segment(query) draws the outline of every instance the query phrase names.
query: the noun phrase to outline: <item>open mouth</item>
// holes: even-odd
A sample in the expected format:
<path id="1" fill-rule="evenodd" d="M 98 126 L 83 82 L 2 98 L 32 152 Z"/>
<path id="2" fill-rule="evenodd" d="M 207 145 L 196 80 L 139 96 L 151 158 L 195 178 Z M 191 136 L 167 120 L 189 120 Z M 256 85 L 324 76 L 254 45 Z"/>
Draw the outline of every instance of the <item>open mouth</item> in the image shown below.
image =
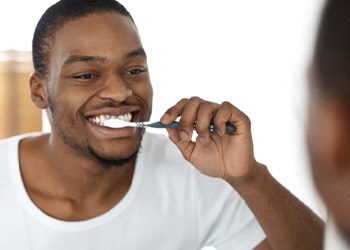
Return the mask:
<path id="1" fill-rule="evenodd" d="M 106 120 L 113 119 L 118 119 L 129 122 L 131 121 L 133 116 L 132 115 L 131 113 L 127 113 L 122 115 L 117 116 L 113 115 L 103 115 L 103 114 L 95 116 L 89 117 L 88 120 L 92 123 L 96 124 L 100 126 L 105 126 L 104 123 Z"/>

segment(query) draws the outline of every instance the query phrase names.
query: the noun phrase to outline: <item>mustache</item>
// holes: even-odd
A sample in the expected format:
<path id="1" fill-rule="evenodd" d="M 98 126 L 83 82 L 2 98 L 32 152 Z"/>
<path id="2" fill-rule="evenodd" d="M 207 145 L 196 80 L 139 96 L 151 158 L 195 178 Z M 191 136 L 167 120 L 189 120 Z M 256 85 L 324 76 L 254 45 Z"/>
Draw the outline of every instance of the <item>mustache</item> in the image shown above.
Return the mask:
<path id="1" fill-rule="evenodd" d="M 129 102 L 118 102 L 111 100 L 107 100 L 105 101 L 101 101 L 93 103 L 92 103 L 87 106 L 84 105 L 80 110 L 80 113 L 83 114 L 88 111 L 99 110 L 99 109 L 108 108 L 116 108 L 124 106 L 137 106 L 137 104 L 127 101 Z"/>

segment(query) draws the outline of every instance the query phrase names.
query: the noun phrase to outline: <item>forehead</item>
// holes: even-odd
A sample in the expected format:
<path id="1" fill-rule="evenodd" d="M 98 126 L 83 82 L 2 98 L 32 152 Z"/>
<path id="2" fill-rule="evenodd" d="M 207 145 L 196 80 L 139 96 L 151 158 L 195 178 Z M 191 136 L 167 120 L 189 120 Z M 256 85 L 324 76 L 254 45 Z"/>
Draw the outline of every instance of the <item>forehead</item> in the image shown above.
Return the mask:
<path id="1" fill-rule="evenodd" d="M 113 12 L 103 12 L 105 13 L 92 14 L 74 19 L 65 23 L 54 34 L 54 40 L 51 50 L 51 59 L 56 59 L 68 57 L 72 54 L 107 56 L 111 55 L 116 56 L 121 56 L 125 53 L 142 47 L 138 32 L 130 17 Z"/>

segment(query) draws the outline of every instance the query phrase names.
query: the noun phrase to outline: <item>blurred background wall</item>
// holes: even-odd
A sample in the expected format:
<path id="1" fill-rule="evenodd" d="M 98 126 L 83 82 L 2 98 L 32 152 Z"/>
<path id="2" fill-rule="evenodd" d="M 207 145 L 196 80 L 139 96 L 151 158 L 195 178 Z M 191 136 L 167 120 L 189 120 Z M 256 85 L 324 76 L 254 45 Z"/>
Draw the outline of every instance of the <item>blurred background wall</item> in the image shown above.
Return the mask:
<path id="1" fill-rule="evenodd" d="M 35 131 L 41 131 L 42 127 L 41 111 L 34 107 L 29 97 L 29 82 L 28 84 L 29 75 L 32 71 L 31 53 L 27 51 L 20 51 L 11 50 L 7 51 L 0 51 L 0 138 L 2 138 L 17 134 Z"/>

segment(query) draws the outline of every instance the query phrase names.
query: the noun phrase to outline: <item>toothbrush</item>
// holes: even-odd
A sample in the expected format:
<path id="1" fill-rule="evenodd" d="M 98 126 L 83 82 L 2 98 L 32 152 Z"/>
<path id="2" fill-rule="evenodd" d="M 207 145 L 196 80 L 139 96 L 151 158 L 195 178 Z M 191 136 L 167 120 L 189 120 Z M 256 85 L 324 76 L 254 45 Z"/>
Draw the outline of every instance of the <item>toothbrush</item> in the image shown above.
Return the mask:
<path id="1" fill-rule="evenodd" d="M 104 126 L 112 128 L 132 127 L 145 128 L 143 127 L 162 128 L 177 128 L 179 127 L 179 123 L 175 121 L 171 123 L 166 125 L 160 122 L 129 122 L 119 119 L 109 119 L 104 121 Z M 236 127 L 231 124 L 227 124 L 226 127 L 226 133 L 231 134 L 235 132 L 236 131 Z M 212 132 L 216 132 L 216 127 L 211 123 L 209 127 L 209 131 Z M 194 123 L 194 127 L 195 129 L 195 125 Z"/>

